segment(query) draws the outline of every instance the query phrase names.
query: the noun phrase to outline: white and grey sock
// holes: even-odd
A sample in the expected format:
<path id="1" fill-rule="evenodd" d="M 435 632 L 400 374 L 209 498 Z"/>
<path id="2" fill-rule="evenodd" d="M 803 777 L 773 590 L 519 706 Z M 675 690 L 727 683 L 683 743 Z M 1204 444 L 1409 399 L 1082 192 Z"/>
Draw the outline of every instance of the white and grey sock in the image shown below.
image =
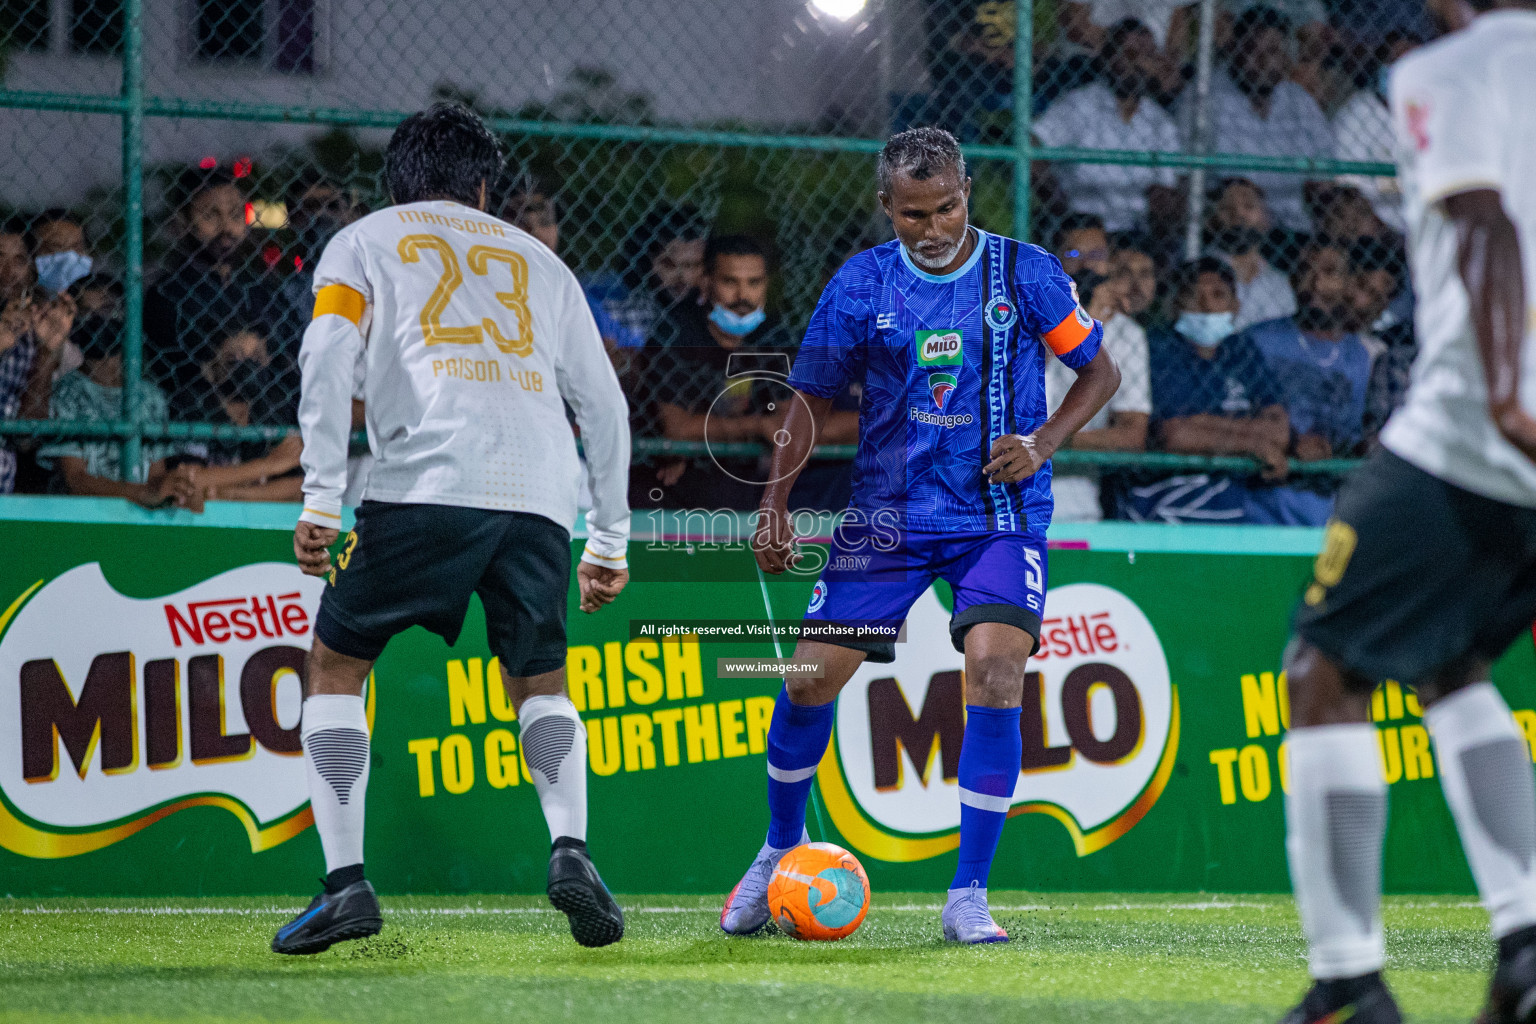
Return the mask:
<path id="1" fill-rule="evenodd" d="M 1291 729 L 1287 737 L 1290 789 L 1286 799 L 1288 861 L 1298 909 L 1309 945 L 1311 974 L 1319 980 L 1347 978 L 1381 969 L 1384 962 L 1384 938 L 1380 915 L 1381 861 L 1386 822 L 1387 790 L 1382 775 L 1375 727 L 1369 724 L 1349 724 Z"/>
<path id="2" fill-rule="evenodd" d="M 313 695 L 303 702 L 301 737 L 308 774 L 312 810 L 324 852 L 328 872 L 363 862 L 364 807 L 369 768 L 370 741 L 363 697 L 343 695 Z"/>
<path id="3" fill-rule="evenodd" d="M 586 730 L 572 702 L 564 694 L 528 697 L 519 710 L 522 751 L 536 787 L 552 840 L 565 836 L 585 841 L 587 822 Z"/>
<path id="4" fill-rule="evenodd" d="M 1434 740 L 1442 786 L 1454 817 L 1466 856 L 1497 938 L 1536 923 L 1536 776 L 1533 772 L 1530 751 L 1504 700 L 1489 681 L 1465 687 L 1427 708 L 1424 718 Z"/>

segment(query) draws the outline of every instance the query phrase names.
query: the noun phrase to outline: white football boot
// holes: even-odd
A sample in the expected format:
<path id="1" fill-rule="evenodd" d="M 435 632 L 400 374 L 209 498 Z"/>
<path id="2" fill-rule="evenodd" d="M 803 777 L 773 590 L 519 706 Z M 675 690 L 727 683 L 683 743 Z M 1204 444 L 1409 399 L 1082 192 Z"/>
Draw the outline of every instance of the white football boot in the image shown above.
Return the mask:
<path id="1" fill-rule="evenodd" d="M 943 936 L 948 941 L 970 944 L 978 944 L 1008 942 L 1009 937 L 1006 931 L 994 921 L 988 908 L 987 889 L 974 882 L 969 887 L 948 890 L 946 904 L 942 913 Z"/>
<path id="2" fill-rule="evenodd" d="M 720 926 L 726 933 L 734 935 L 750 935 L 762 929 L 770 918 L 767 893 L 774 870 L 782 857 L 796 847 L 774 848 L 765 844 L 758 853 L 742 879 L 727 897 L 720 915 Z M 798 846 L 810 842 L 808 831 L 803 830 Z"/>

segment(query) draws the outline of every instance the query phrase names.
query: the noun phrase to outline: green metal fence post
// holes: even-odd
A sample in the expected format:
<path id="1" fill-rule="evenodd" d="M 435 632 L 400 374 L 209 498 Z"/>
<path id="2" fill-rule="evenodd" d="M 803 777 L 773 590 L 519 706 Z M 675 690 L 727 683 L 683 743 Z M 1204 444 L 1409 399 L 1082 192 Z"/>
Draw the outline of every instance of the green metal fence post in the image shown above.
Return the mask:
<path id="1" fill-rule="evenodd" d="M 124 251 L 125 326 L 122 359 L 122 416 L 128 428 L 122 436 L 121 453 L 123 479 L 130 481 L 140 481 L 142 444 L 141 391 L 143 356 L 143 154 L 144 100 L 142 57 L 142 0 L 124 0 L 123 62 L 122 67 L 122 150 L 125 224 Z"/>
<path id="2" fill-rule="evenodd" d="M 1031 160 L 1033 23 L 1033 0 L 1015 0 L 1015 21 L 1013 109 L 1014 157 L 1014 236 L 1021 240 L 1028 241 L 1031 198 Z"/>

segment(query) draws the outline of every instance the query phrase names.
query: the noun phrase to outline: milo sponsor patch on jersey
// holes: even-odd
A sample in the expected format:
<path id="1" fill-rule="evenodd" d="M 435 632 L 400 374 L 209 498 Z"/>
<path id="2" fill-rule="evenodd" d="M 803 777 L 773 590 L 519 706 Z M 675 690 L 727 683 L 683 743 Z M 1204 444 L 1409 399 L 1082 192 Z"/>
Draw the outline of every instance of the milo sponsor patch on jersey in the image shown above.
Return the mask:
<path id="1" fill-rule="evenodd" d="M 936 330 L 920 330 L 915 332 L 915 347 L 919 365 L 927 367 L 960 367 L 963 363 L 963 332 L 958 328 Z"/>

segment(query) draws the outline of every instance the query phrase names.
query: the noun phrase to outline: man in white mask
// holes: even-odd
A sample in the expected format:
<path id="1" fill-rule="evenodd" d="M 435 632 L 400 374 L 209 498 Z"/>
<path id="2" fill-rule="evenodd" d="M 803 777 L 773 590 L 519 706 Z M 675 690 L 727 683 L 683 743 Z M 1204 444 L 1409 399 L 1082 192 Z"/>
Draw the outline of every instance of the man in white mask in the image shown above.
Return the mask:
<path id="1" fill-rule="evenodd" d="M 750 236 L 711 236 L 706 245 L 700 302 L 681 303 L 660 320 L 651 340 L 654 347 L 637 400 L 651 409 L 651 429 L 672 440 L 721 442 L 748 441 L 772 443 L 783 417 L 763 380 L 743 375 L 759 369 L 787 374 L 794 343 L 776 317 L 769 317 L 765 309 L 770 285 L 770 263 L 767 249 Z M 636 476 L 635 505 L 753 509 L 766 479 L 755 459 L 723 457 L 671 461 L 655 467 L 653 480 L 645 469 Z"/>
<path id="2" fill-rule="evenodd" d="M 1253 456 L 1263 464 L 1265 480 L 1278 480 L 1286 476 L 1290 431 L 1281 389 L 1256 346 L 1244 334 L 1233 334 L 1239 307 L 1232 270 L 1218 258 L 1204 257 L 1181 266 L 1175 282 L 1176 320 L 1172 331 L 1158 330 L 1149 335 L 1152 400 L 1151 436 L 1166 451 L 1189 454 Z M 1246 482 L 1223 474 L 1189 474 L 1173 476 L 1130 488 L 1130 519 L 1164 522 L 1243 522 Z"/>

